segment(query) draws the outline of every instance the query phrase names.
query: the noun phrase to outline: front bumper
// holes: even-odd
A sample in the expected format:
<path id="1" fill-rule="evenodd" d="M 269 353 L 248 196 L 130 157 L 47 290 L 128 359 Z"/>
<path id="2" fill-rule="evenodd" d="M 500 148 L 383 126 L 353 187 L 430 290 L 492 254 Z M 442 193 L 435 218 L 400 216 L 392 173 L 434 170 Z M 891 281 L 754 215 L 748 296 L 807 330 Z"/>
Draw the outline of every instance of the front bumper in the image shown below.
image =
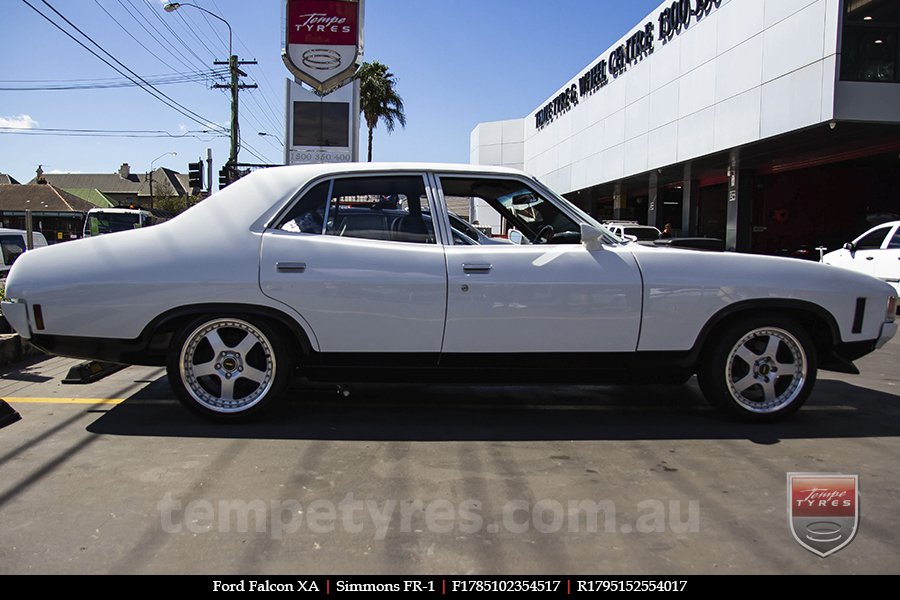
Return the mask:
<path id="1" fill-rule="evenodd" d="M 886 322 L 882 324 L 880 334 L 875 345 L 875 349 L 878 349 L 882 347 L 891 339 L 896 335 L 898 328 L 898 324 L 895 322 Z"/>
<path id="2" fill-rule="evenodd" d="M 17 302 L 3 301 L 0 305 L 2 308 L 2 313 L 13 328 L 20 336 L 27 339 L 31 339 L 31 331 L 28 316 L 28 306 L 23 302 Z"/>

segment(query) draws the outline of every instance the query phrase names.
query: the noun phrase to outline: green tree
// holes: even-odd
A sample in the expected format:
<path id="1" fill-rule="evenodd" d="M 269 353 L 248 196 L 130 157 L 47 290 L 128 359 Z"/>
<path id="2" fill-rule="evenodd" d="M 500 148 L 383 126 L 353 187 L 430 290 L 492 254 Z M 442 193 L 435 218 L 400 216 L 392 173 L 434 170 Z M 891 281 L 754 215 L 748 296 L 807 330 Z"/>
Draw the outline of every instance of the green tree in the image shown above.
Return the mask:
<path id="1" fill-rule="evenodd" d="M 364 118 L 368 129 L 368 162 L 372 161 L 373 149 L 373 133 L 379 121 L 383 121 L 388 132 L 393 132 L 397 123 L 405 128 L 406 118 L 402 99 L 396 90 L 397 80 L 385 64 L 374 61 L 363 63 L 355 77 L 360 80 L 360 111 Z"/>

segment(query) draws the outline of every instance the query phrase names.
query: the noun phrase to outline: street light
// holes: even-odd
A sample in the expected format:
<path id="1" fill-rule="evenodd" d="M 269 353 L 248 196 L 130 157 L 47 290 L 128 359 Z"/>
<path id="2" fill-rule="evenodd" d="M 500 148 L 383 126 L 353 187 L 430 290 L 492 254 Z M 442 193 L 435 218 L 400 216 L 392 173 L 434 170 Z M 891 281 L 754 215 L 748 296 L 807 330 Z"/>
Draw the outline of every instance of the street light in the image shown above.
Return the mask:
<path id="1" fill-rule="evenodd" d="M 150 196 L 150 207 L 152 210 L 154 202 L 153 181 L 154 163 L 159 160 L 167 156 L 176 156 L 178 152 L 172 151 L 163 154 L 152 160 L 150 164 L 149 180 Z"/>
<path id="2" fill-rule="evenodd" d="M 216 14 L 200 6 L 194 4 L 173 2 L 163 6 L 164 11 L 171 13 L 182 7 L 193 7 L 223 22 L 228 27 L 229 33 L 229 58 L 232 54 L 232 29 L 228 21 Z"/>
<path id="3" fill-rule="evenodd" d="M 228 47 L 229 55 L 227 63 L 220 61 L 214 61 L 215 65 L 227 64 L 230 72 L 230 84 L 214 84 L 212 88 L 229 88 L 231 93 L 231 111 L 230 148 L 229 159 L 226 165 L 230 169 L 236 168 L 239 146 L 239 126 L 238 119 L 239 89 L 257 88 L 256 84 L 240 84 L 239 77 L 247 75 L 240 70 L 239 66 L 245 64 L 257 64 L 256 61 L 239 61 L 238 57 L 233 54 L 233 39 L 232 28 L 226 19 L 196 4 L 172 2 L 163 6 L 164 11 L 170 13 L 183 7 L 191 7 L 199 10 L 213 17 L 222 22 L 228 27 L 229 35 Z"/>

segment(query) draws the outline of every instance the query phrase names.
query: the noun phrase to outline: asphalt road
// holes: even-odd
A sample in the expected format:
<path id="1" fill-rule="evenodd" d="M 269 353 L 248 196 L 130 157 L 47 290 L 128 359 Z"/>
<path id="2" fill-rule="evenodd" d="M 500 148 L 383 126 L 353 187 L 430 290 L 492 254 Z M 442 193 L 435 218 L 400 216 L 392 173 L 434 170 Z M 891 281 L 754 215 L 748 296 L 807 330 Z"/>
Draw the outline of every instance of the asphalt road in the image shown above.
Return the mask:
<path id="1" fill-rule="evenodd" d="M 809 403 L 795 418 L 781 424 L 752 426 L 729 422 L 707 407 L 696 386 L 556 387 L 372 386 L 353 388 L 348 398 L 329 390 L 297 390 L 262 423 L 238 426 L 211 425 L 194 418 L 176 403 L 161 369 L 131 367 L 91 385 L 63 385 L 59 382 L 74 361 L 57 358 L 7 368 L 0 376 L 0 393 L 24 418 L 0 431 L 0 573 L 471 574 L 900 573 L 900 368 L 900 340 L 882 350 L 859 361 L 862 376 L 823 374 Z M 824 560 L 802 548 L 789 533 L 786 510 L 787 472 L 859 473 L 861 510 L 858 534 L 849 545 Z"/>

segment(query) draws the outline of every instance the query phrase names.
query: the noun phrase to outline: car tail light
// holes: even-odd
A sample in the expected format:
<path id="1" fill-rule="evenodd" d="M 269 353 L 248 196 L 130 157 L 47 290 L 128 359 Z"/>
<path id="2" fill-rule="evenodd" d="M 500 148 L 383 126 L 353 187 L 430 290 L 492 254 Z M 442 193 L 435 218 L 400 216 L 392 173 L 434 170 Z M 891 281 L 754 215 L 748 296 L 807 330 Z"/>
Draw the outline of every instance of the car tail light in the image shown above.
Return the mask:
<path id="1" fill-rule="evenodd" d="M 887 322 L 894 322 L 896 318 L 898 306 L 898 299 L 895 295 L 888 298 L 886 318 Z"/>

